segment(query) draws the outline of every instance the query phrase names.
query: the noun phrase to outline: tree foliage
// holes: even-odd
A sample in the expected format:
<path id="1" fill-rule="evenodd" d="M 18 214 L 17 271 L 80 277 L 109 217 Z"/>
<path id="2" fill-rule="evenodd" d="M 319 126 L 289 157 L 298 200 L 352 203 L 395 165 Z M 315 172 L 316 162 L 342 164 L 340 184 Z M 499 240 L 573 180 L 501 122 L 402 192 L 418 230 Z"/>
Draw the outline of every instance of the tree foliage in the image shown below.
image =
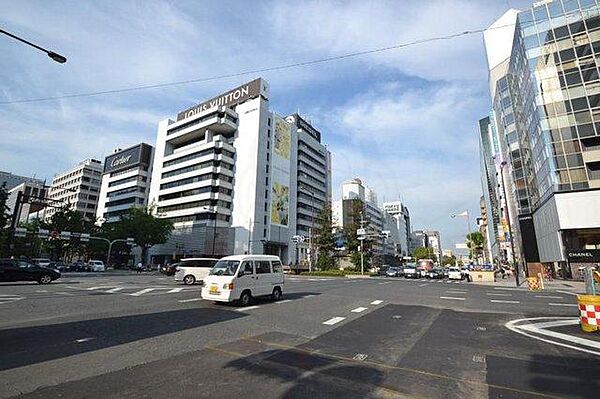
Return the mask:
<path id="1" fill-rule="evenodd" d="M 442 266 L 452 266 L 456 265 L 456 256 L 454 255 L 450 256 L 444 255 L 442 256 L 442 260 L 441 262 Z"/>
<path id="2" fill-rule="evenodd" d="M 333 233 L 332 218 L 332 212 L 330 203 L 326 202 L 323 208 L 317 217 L 317 225 L 314 229 L 313 238 L 317 253 L 317 258 L 316 265 L 322 270 L 328 270 L 335 267 L 334 253 L 335 251 L 335 238 Z"/>
<path id="3" fill-rule="evenodd" d="M 361 226 L 360 222 L 363 216 L 363 206 L 361 200 L 356 199 L 351 201 L 350 210 L 348 216 L 350 222 L 345 226 L 343 231 L 346 241 L 346 249 L 352 263 L 357 270 L 359 270 L 361 265 L 361 254 L 359 250 L 361 242 L 358 240 L 357 231 Z M 371 248 L 369 240 L 363 240 L 363 246 L 362 250 L 363 254 L 363 259 L 365 267 L 369 264 L 371 256 Z M 368 226 L 368 222 L 362 225 L 366 229 Z"/>
<path id="4" fill-rule="evenodd" d="M 8 198 L 9 196 L 8 191 L 6 188 L 6 183 L 3 183 L 0 187 L 0 257 L 8 255 L 9 245 L 9 236 L 10 232 L 8 227 L 10 218 L 9 208 L 7 204 Z"/>
<path id="5" fill-rule="evenodd" d="M 477 259 L 482 255 L 485 242 L 485 238 L 481 232 L 476 231 L 471 233 L 466 236 L 467 240 L 467 246 L 469 249 L 469 257 Z"/>
<path id="6" fill-rule="evenodd" d="M 432 259 L 435 263 L 437 260 L 437 258 L 432 247 L 416 247 L 414 251 L 412 256 L 417 260 L 422 259 Z"/>

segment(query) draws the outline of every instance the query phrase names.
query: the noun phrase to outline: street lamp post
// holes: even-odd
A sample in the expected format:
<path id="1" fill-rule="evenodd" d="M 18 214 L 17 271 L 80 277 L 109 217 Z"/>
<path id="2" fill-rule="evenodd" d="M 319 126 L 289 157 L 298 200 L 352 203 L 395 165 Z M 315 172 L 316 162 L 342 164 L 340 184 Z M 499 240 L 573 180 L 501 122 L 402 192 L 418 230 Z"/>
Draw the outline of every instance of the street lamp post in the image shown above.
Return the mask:
<path id="1" fill-rule="evenodd" d="M 311 216 L 311 225 L 309 228 L 309 254 L 308 258 L 309 262 L 309 272 L 312 272 L 313 245 L 313 241 L 312 232 L 314 225 L 314 192 L 303 185 L 298 188 L 307 192 L 311 195 L 311 208 L 310 212 Z"/>
<path id="2" fill-rule="evenodd" d="M 514 267 L 515 267 L 515 276 L 516 286 L 519 287 L 519 274 L 518 263 L 516 262 L 514 245 L 514 241 L 512 229 L 510 220 L 510 216 L 508 203 L 508 199 L 506 193 L 505 183 L 504 176 L 504 166 L 508 163 L 504 160 L 500 165 L 500 170 L 502 182 L 502 187 L 505 205 L 505 208 L 508 225 L 510 240 L 511 249 Z"/>
<path id="3" fill-rule="evenodd" d="M 110 257 L 111 255 L 112 245 L 117 242 L 122 242 L 133 243 L 133 239 L 132 238 L 122 239 L 109 240 L 109 239 L 102 237 L 88 237 L 91 239 L 101 240 L 107 242 L 109 245 L 108 249 L 106 267 L 109 267 Z"/>
<path id="4" fill-rule="evenodd" d="M 68 60 L 63 56 L 50 50 L 48 50 L 28 41 L 8 32 L 0 28 L 0 33 L 4 34 L 10 37 L 28 45 L 37 49 L 45 53 L 53 60 L 57 62 L 63 64 Z"/>
<path id="5" fill-rule="evenodd" d="M 470 221 L 470 215 L 468 211 L 469 210 L 467 210 L 460 214 L 452 214 L 451 217 L 454 218 L 458 216 L 466 216 L 467 220 L 467 234 L 465 238 L 465 240 L 468 240 L 471 232 L 470 229 L 471 226 Z M 469 259 L 471 259 L 471 252 L 469 249 Z"/>

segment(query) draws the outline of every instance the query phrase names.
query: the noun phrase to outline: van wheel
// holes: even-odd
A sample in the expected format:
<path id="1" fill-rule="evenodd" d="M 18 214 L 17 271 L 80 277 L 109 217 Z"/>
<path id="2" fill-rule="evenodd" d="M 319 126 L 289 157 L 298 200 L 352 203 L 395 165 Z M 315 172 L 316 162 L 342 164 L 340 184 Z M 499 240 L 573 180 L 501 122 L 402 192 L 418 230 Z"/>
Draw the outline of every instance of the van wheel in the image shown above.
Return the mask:
<path id="1" fill-rule="evenodd" d="M 52 280 L 51 276 L 46 274 L 42 274 L 44 275 L 40 276 L 39 281 L 38 279 L 39 284 L 49 284 Z"/>
<path id="2" fill-rule="evenodd" d="M 282 293 L 280 288 L 279 287 L 275 287 L 271 296 L 274 301 L 278 301 L 282 299 Z"/>
<path id="3" fill-rule="evenodd" d="M 239 300 L 241 305 L 244 306 L 248 306 L 250 303 L 252 299 L 252 297 L 250 291 L 247 290 L 241 293 L 240 300 Z"/>
<path id="4" fill-rule="evenodd" d="M 196 281 L 195 277 L 192 275 L 186 275 L 183 280 L 184 284 L 189 285 L 193 285 Z"/>

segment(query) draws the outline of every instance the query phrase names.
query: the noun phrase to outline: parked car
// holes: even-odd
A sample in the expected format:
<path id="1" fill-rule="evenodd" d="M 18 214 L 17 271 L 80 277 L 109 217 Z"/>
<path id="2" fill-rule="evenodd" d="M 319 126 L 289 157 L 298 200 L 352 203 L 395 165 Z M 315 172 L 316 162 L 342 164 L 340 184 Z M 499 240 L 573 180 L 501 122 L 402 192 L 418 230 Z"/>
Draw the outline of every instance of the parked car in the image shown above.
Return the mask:
<path id="1" fill-rule="evenodd" d="M 178 262 L 177 263 L 173 263 L 159 266 L 159 272 L 168 276 L 174 276 L 176 272 L 176 268 L 182 264 Z"/>
<path id="2" fill-rule="evenodd" d="M 402 269 L 401 269 L 397 267 L 388 267 L 386 272 L 386 276 L 391 277 L 401 277 L 403 274 Z"/>
<path id="3" fill-rule="evenodd" d="M 57 270 L 37 265 L 28 261 L 12 259 L 0 259 L 0 281 L 36 281 L 40 284 L 47 284 L 61 277 L 61 273 Z"/>
<path id="4" fill-rule="evenodd" d="M 461 271 L 458 267 L 450 267 L 448 271 L 448 278 L 451 280 L 461 280 L 463 279 L 463 275 Z"/>
<path id="5" fill-rule="evenodd" d="M 83 262 L 79 261 L 77 261 L 70 264 L 69 263 L 68 270 L 70 272 L 82 272 L 89 271 L 89 269 L 88 265 Z"/>
<path id="6" fill-rule="evenodd" d="M 39 266 L 47 267 L 50 265 L 51 261 L 50 259 L 46 258 L 35 258 L 31 260 L 31 262 Z"/>
<path id="7" fill-rule="evenodd" d="M 426 278 L 431 279 L 442 279 L 445 277 L 444 270 L 440 268 L 434 268 L 430 270 L 429 270 L 426 275 Z"/>
<path id="8" fill-rule="evenodd" d="M 226 257 L 219 260 L 204 279 L 201 295 L 203 299 L 221 302 L 230 302 L 237 301 L 244 306 L 248 305 L 253 297 L 264 296 L 270 296 L 274 300 L 282 299 L 285 280 L 281 261 L 278 256 L 266 255 L 236 255 Z"/>
<path id="9" fill-rule="evenodd" d="M 388 271 L 389 267 L 388 265 L 383 265 L 379 268 L 378 273 L 378 275 L 382 276 L 386 276 Z"/>
<path id="10" fill-rule="evenodd" d="M 104 272 L 105 270 L 105 266 L 102 260 L 90 260 L 88 263 L 88 269 L 89 267 L 90 271 L 97 272 Z"/>
<path id="11" fill-rule="evenodd" d="M 197 282 L 201 282 L 208 274 L 218 261 L 218 259 L 210 258 L 188 258 L 186 259 L 181 259 L 180 264 L 177 266 L 175 274 L 175 281 L 181 281 L 187 285 L 191 285 Z"/>
<path id="12" fill-rule="evenodd" d="M 47 267 L 52 268 L 50 269 L 55 269 L 61 272 L 67 271 L 68 267 L 64 262 L 60 261 L 55 261 L 57 262 L 51 262 Z"/>
<path id="13" fill-rule="evenodd" d="M 420 273 L 417 269 L 415 264 L 406 264 L 403 271 L 405 279 L 406 278 L 420 278 Z"/>

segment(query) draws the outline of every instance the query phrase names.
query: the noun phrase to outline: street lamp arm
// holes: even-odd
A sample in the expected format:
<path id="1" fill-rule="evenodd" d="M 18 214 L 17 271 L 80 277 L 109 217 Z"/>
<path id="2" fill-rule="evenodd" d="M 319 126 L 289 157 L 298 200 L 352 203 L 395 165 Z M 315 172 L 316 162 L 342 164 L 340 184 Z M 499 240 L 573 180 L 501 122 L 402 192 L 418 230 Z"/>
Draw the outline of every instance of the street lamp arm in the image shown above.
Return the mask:
<path id="1" fill-rule="evenodd" d="M 64 63 L 68 60 L 63 56 L 50 50 L 48 50 L 31 42 L 28 41 L 2 29 L 0 29 L 0 33 L 2 33 L 14 39 L 26 44 L 39 50 L 46 53 L 50 58 L 59 63 Z"/>

